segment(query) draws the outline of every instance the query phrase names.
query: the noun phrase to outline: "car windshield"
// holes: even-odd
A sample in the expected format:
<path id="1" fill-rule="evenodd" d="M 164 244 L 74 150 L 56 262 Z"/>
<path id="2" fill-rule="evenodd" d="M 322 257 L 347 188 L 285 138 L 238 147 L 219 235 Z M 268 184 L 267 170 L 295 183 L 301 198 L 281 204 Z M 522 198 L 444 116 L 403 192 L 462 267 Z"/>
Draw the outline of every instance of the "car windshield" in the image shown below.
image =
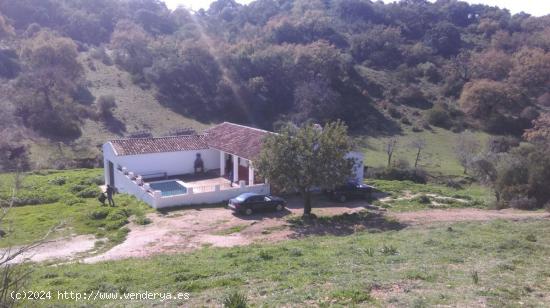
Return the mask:
<path id="1" fill-rule="evenodd" d="M 236 197 L 235 199 L 240 202 L 243 202 L 252 197 L 256 196 L 255 194 L 247 193 L 243 194 L 242 194 Z"/>
<path id="2" fill-rule="evenodd" d="M 241 195 L 240 195 L 235 198 L 235 199 L 240 202 L 241 202 L 245 201 L 247 196 Z"/>

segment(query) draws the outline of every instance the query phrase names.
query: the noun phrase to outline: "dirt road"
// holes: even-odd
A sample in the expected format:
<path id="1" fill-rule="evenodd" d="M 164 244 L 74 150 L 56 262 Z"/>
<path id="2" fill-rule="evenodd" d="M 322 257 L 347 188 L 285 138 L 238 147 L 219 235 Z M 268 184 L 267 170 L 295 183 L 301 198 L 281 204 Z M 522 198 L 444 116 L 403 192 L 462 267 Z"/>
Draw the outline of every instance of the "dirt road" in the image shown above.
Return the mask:
<path id="1" fill-rule="evenodd" d="M 75 260 L 90 263 L 136 257 L 141 258 L 159 254 L 187 252 L 207 246 L 226 247 L 248 245 L 255 242 L 274 242 L 316 234 L 345 234 L 371 227 L 381 229 L 394 227 L 383 224 L 385 215 L 395 219 L 400 228 L 413 225 L 422 225 L 436 223 L 449 223 L 465 221 L 484 221 L 496 219 L 521 220 L 526 219 L 550 219 L 550 212 L 530 212 L 506 209 L 499 211 L 467 208 L 442 210 L 436 209 L 408 212 L 382 212 L 374 213 L 368 218 L 369 222 L 353 225 L 354 221 L 345 221 L 339 224 L 316 225 L 308 229 L 297 227 L 288 223 L 288 218 L 302 213 L 300 199 L 294 199 L 289 202 L 288 210 L 276 213 L 269 213 L 246 216 L 234 215 L 231 211 L 221 208 L 191 208 L 174 211 L 164 214 L 158 213 L 148 214 L 152 222 L 147 225 L 137 225 L 132 223 L 128 226 L 130 230 L 126 240 L 122 243 L 101 254 L 90 256 L 95 240 L 92 236 L 79 236 L 68 239 L 62 239 L 46 243 L 20 257 L 16 261 L 26 259 L 36 262 L 55 259 L 62 260 Z M 313 212 L 319 216 L 332 216 L 359 212 L 369 205 L 361 201 L 342 204 L 325 201 L 320 201 Z"/>

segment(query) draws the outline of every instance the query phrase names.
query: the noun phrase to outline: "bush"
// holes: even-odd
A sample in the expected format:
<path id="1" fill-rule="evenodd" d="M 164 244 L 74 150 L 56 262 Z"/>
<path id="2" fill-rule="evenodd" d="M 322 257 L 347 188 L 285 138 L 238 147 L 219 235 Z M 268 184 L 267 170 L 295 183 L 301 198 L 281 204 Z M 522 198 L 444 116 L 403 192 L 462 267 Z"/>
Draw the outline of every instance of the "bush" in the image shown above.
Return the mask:
<path id="1" fill-rule="evenodd" d="M 422 204 L 427 204 L 431 203 L 431 201 L 429 197 L 425 195 L 421 195 L 416 198 L 416 202 L 417 201 Z"/>
<path id="2" fill-rule="evenodd" d="M 448 129 L 452 126 L 452 122 L 448 111 L 441 106 L 440 105 L 436 105 L 435 107 L 427 111 L 426 116 L 426 121 L 430 124 L 437 127 L 440 127 Z"/>
<path id="3" fill-rule="evenodd" d="M 516 147 L 520 145 L 520 141 L 518 138 L 511 136 L 491 136 L 488 141 L 487 146 L 489 151 L 493 153 L 502 153 L 507 152 L 512 148 Z"/>
<path id="4" fill-rule="evenodd" d="M 511 199 L 508 203 L 509 206 L 516 209 L 527 210 L 532 210 L 537 208 L 537 204 L 536 199 L 532 198 L 524 197 L 518 197 Z"/>
<path id="5" fill-rule="evenodd" d="M 400 119 L 402 117 L 402 113 L 399 110 L 392 106 L 391 105 L 388 109 L 388 112 L 391 117 L 395 119 Z"/>
<path id="6" fill-rule="evenodd" d="M 104 183 L 104 179 L 103 175 L 98 175 L 98 176 L 90 178 L 87 179 L 81 182 L 81 184 L 86 185 L 103 185 Z"/>
<path id="7" fill-rule="evenodd" d="M 224 297 L 223 301 L 222 306 L 226 308 L 244 308 L 248 307 L 247 301 L 248 303 L 248 301 L 247 297 L 243 294 L 237 291 L 234 291 Z"/>
<path id="8" fill-rule="evenodd" d="M 86 185 L 81 184 L 77 184 L 72 186 L 71 185 L 70 190 L 71 192 L 76 194 L 77 193 L 82 191 L 88 188 L 88 186 Z"/>
<path id="9" fill-rule="evenodd" d="M 85 203 L 84 200 L 80 199 L 81 198 L 69 197 L 71 198 L 67 198 L 64 200 L 63 201 L 64 204 L 69 206 L 80 205 Z"/>
<path id="10" fill-rule="evenodd" d="M 391 246 L 384 245 L 381 250 L 381 253 L 385 255 L 396 255 L 398 253 L 397 249 L 393 246 L 389 245 Z"/>
<path id="11" fill-rule="evenodd" d="M 116 108 L 116 100 L 114 96 L 112 95 L 102 95 L 104 96 L 100 96 L 96 102 L 97 113 L 98 117 L 99 117 L 105 120 L 105 119 L 109 119 L 113 117 L 113 109 Z"/>
<path id="12" fill-rule="evenodd" d="M 76 193 L 76 196 L 80 198 L 94 198 L 98 197 L 101 193 L 100 189 L 97 187 L 88 187 L 83 190 Z"/>
<path id="13" fill-rule="evenodd" d="M 144 216 L 138 216 L 140 217 L 135 217 L 137 218 L 133 221 L 137 224 L 140 225 L 146 225 L 151 223 L 153 221 L 149 218 Z"/>
<path id="14" fill-rule="evenodd" d="M 64 177 L 56 177 L 54 178 L 49 180 L 48 183 L 54 185 L 61 186 L 65 184 L 66 184 L 66 178 Z"/>
<path id="15" fill-rule="evenodd" d="M 100 209 L 98 210 L 97 210 L 90 212 L 88 216 L 92 219 L 94 220 L 98 220 L 105 219 L 109 214 L 110 213 L 108 209 Z"/>

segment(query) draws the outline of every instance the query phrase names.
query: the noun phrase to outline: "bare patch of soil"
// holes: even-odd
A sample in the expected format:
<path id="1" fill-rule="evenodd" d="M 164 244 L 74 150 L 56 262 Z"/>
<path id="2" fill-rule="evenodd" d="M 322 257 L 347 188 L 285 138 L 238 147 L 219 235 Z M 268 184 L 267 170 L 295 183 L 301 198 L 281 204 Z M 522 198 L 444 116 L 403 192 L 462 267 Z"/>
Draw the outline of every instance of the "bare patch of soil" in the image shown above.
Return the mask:
<path id="1" fill-rule="evenodd" d="M 130 231 L 125 241 L 102 254 L 81 259 L 84 262 L 90 263 L 136 257 L 140 258 L 160 254 L 189 252 L 206 246 L 229 247 L 247 245 L 257 242 L 262 243 L 279 241 L 313 235 L 346 235 L 365 230 L 383 231 L 388 230 L 398 230 L 408 225 L 419 225 L 442 222 L 473 221 L 482 221 L 494 219 L 502 219 L 517 220 L 535 218 L 550 218 L 550 213 L 509 210 L 494 211 L 469 208 L 444 210 L 434 209 L 411 212 L 387 213 L 380 211 L 360 212 L 369 206 L 366 202 L 360 201 L 345 203 L 337 203 L 326 200 L 316 200 L 313 212 L 319 217 L 308 220 L 301 219 L 302 212 L 301 199 L 291 198 L 285 211 L 273 213 L 260 213 L 249 216 L 235 215 L 232 211 L 222 208 L 190 208 L 172 211 L 166 214 L 156 213 L 147 215 L 153 221 L 147 225 L 139 225 L 132 223 L 128 226 Z M 55 259 L 74 260 L 86 253 L 90 253 L 93 248 L 95 240 L 92 236 L 79 236 L 68 239 L 62 239 L 45 243 L 23 257 L 36 262 Z"/>
<path id="2" fill-rule="evenodd" d="M 96 239 L 93 235 L 81 235 L 67 238 L 63 238 L 47 241 L 38 246 L 26 251 L 9 262 L 12 263 L 18 263 L 30 261 L 31 262 L 40 262 L 50 260 L 70 261 L 76 258 L 81 254 L 93 250 Z M 10 252 L 15 252 L 19 247 L 12 247 Z M 1 250 L 0 254 L 2 254 L 7 250 Z"/>
<path id="3" fill-rule="evenodd" d="M 497 219 L 518 220 L 535 218 L 542 219 L 550 219 L 550 213 L 544 212 L 533 212 L 510 209 L 498 210 L 486 210 L 471 208 L 464 208 L 460 209 L 435 209 L 407 212 L 401 212 L 388 214 L 402 223 L 415 225 L 422 224 L 427 224 L 439 222 L 481 221 L 484 221 Z"/>

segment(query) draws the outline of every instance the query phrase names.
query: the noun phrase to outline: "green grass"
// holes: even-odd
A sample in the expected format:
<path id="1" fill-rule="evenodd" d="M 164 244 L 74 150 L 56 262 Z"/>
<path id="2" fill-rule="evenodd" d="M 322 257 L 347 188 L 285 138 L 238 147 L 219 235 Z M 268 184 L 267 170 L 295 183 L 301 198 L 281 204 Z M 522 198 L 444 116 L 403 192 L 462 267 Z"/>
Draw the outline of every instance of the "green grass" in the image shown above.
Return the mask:
<path id="1" fill-rule="evenodd" d="M 76 292 L 87 292 L 98 290 L 105 292 L 190 292 L 190 300 L 168 305 L 220 305 L 228 292 L 239 292 L 247 298 L 249 304 L 257 306 L 297 306 L 308 305 L 345 307 L 356 304 L 363 306 L 477 306 L 480 302 L 495 306 L 545 306 L 550 296 L 550 271 L 546 266 L 550 260 L 550 225 L 545 221 L 514 222 L 497 220 L 485 223 L 459 223 L 452 226 L 406 228 L 400 231 L 376 232 L 361 232 L 348 236 L 321 236 L 270 244 L 231 248 L 204 248 L 193 253 L 90 264 L 65 264 L 54 267 L 36 265 L 27 287 L 33 290 L 72 290 Z M 132 305 L 150 306 L 154 302 L 131 302 Z M 85 302 L 89 305 L 102 306 L 109 302 Z M 47 306 L 58 302 L 46 301 L 33 304 Z M 536 241 L 532 241 L 531 234 L 536 234 Z M 131 303 L 116 301 L 118 305 Z M 75 304 L 66 300 L 64 304 Z"/>
<path id="2" fill-rule="evenodd" d="M 220 230 L 215 233 L 215 235 L 229 235 L 231 234 L 240 232 L 245 229 L 250 225 L 248 224 L 243 224 L 234 226 L 224 229 Z"/>
<path id="3" fill-rule="evenodd" d="M 116 207 L 102 207 L 96 197 L 100 192 L 98 185 L 102 180 L 102 170 L 98 169 L 92 170 L 84 170 L 60 171 L 42 171 L 23 175 L 22 186 L 16 196 L 18 206 L 12 207 L 2 223 L 1 229 L 8 234 L 0 240 L 0 247 L 30 243 L 43 237 L 52 227 L 59 226 L 58 230 L 51 235 L 52 238 L 72 234 L 94 234 L 100 238 L 107 238 L 111 240 L 111 245 L 121 241 L 125 238 L 125 232 L 120 230 L 128 223 L 129 216 L 134 215 L 139 219 L 144 216 L 146 212 L 151 211 L 150 207 L 134 198 L 126 195 L 115 195 Z M 14 179 L 12 174 L 0 174 L 0 198 L 5 205 L 11 196 Z"/>
<path id="4" fill-rule="evenodd" d="M 441 128 L 434 127 L 432 131 L 425 130 L 421 132 L 414 132 L 410 130 L 406 130 L 402 135 L 396 136 L 397 142 L 397 146 L 392 160 L 395 161 L 402 159 L 408 161 L 411 166 L 414 166 L 414 162 L 416 155 L 416 150 L 409 146 L 411 142 L 417 138 L 423 138 L 426 142 L 426 148 L 423 150 L 419 166 L 429 171 L 445 175 L 463 175 L 463 169 L 457 160 L 453 150 L 457 140 L 458 134 L 452 132 Z M 387 156 L 385 149 L 389 137 L 376 138 L 366 137 L 365 160 L 365 165 L 373 167 L 385 167 L 387 164 Z M 488 137 L 486 133 L 476 132 L 474 135 L 478 137 L 481 144 L 485 144 Z"/>
<path id="5" fill-rule="evenodd" d="M 430 204 L 421 202 L 420 198 L 414 198 L 410 200 L 394 200 L 405 196 L 405 191 L 413 195 L 432 194 L 443 197 L 455 198 L 467 201 L 468 202 L 460 202 L 452 200 L 446 200 L 430 197 L 430 199 L 439 203 L 443 203 L 437 208 L 450 208 L 471 207 L 486 208 L 493 203 L 494 197 L 491 191 L 487 187 L 476 184 L 467 185 L 460 189 L 457 189 L 441 185 L 431 183 L 425 184 L 414 183 L 410 181 L 398 181 L 369 179 L 366 182 L 391 197 L 391 200 L 386 202 L 374 201 L 374 204 L 388 208 L 393 211 L 408 211 L 432 208 Z"/>

